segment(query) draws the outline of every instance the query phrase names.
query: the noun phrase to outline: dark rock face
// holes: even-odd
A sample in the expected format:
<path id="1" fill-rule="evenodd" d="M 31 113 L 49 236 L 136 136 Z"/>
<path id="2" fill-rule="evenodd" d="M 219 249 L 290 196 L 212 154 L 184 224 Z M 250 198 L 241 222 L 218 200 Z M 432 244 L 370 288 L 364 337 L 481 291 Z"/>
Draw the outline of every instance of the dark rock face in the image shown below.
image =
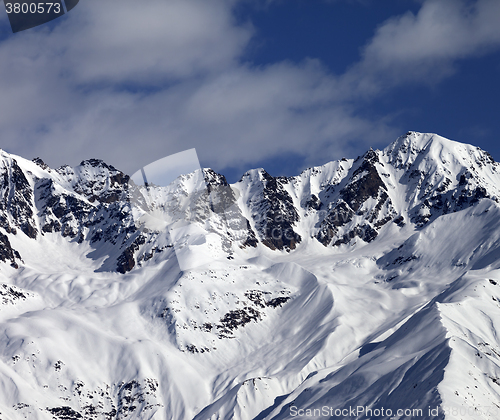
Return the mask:
<path id="1" fill-rule="evenodd" d="M 242 248 L 249 247 L 257 247 L 258 243 L 258 240 L 255 234 L 255 233 L 251 227 L 250 223 L 247 219 L 246 224 L 247 222 L 247 227 L 248 235 L 247 237 L 242 244 Z"/>
<path id="2" fill-rule="evenodd" d="M 321 202 L 319 198 L 314 194 L 312 194 L 310 198 L 305 202 L 305 208 L 308 209 L 319 210 L 321 206 Z"/>
<path id="3" fill-rule="evenodd" d="M 136 251 L 139 250 L 140 246 L 146 242 L 146 237 L 140 233 L 129 246 L 125 248 L 122 254 L 118 257 L 117 264 L 117 271 L 123 274 L 127 272 L 132 270 L 135 265 L 135 261 L 134 256 Z"/>
<path id="4" fill-rule="evenodd" d="M 376 198 L 380 189 L 387 190 L 387 188 L 379 175 L 375 165 L 379 161 L 375 151 L 371 150 L 366 153 L 361 164 L 354 172 L 351 177 L 352 181 L 341 190 L 340 196 L 349 206 L 355 213 L 369 197 Z"/>
<path id="5" fill-rule="evenodd" d="M 265 171 L 261 171 L 262 192 L 254 200 L 252 204 L 253 217 L 257 231 L 263 244 L 273 250 L 284 250 L 289 251 L 295 249 L 302 239 L 300 235 L 294 231 L 294 226 L 299 220 L 299 216 L 293 202 L 292 198 L 283 186 L 289 181 L 285 178 L 274 178 Z"/>
<path id="6" fill-rule="evenodd" d="M 320 223 L 319 229 L 316 238 L 325 246 L 332 244 L 336 246 L 348 243 L 357 236 L 366 242 L 370 242 L 378 236 L 377 230 L 395 217 L 391 201 L 387 193 L 387 188 L 380 176 L 375 163 L 380 163 L 376 151 L 370 150 L 363 157 L 358 167 L 354 169 L 348 181 L 330 203 L 327 208 L 326 215 Z M 355 216 L 363 216 L 364 222 L 351 226 Z M 369 208 L 364 206 L 369 198 L 376 200 L 376 204 Z M 381 219 L 379 215 L 383 207 L 389 209 L 388 215 Z M 342 233 L 340 228 L 349 226 L 350 228 Z M 331 193 L 324 196 L 332 197 Z"/>
<path id="7" fill-rule="evenodd" d="M 18 165 L 15 159 L 11 159 L 10 165 L 5 160 L 0 168 L 0 227 L 2 227 L 9 233 L 15 233 L 17 227 L 30 238 L 35 239 L 38 233 L 34 219 L 33 204 L 33 191 L 24 173 Z M 11 218 L 6 215 L 10 214 Z"/>
<path id="8" fill-rule="evenodd" d="M 22 259 L 18 251 L 12 249 L 10 242 L 7 236 L 0 232 L 0 261 L 5 262 L 10 262 L 10 265 L 15 268 L 18 268 L 18 263 L 16 262 Z"/>

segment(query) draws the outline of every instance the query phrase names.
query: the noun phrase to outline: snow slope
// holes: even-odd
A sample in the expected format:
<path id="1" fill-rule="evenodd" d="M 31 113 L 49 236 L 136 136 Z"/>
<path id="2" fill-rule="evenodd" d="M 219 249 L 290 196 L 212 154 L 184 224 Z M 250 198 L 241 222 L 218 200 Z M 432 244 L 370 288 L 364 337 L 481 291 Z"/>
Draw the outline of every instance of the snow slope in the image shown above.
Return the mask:
<path id="1" fill-rule="evenodd" d="M 251 170 L 230 188 L 223 176 L 204 169 L 207 196 L 199 193 L 192 174 L 182 175 L 168 186 L 146 189 L 132 183 L 127 176 L 99 160 L 89 160 L 74 168 L 49 169 L 39 158 L 33 162 L 1 152 L 0 165 L 0 419 L 234 419 L 355 418 L 496 419 L 500 414 L 500 342 L 496 332 L 500 317 L 500 167 L 485 151 L 435 135 L 409 132 L 381 151 L 372 149 L 354 161 L 345 159 L 306 170 L 295 178 L 273 177 L 263 169 Z M 214 204 L 221 196 L 230 203 L 218 209 Z"/>

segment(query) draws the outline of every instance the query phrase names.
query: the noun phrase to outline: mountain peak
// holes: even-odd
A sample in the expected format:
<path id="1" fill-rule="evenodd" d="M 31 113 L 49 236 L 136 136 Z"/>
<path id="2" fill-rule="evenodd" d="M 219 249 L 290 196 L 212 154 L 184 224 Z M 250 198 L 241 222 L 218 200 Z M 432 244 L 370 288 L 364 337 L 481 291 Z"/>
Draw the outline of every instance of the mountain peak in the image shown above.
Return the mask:
<path id="1" fill-rule="evenodd" d="M 111 165 L 106 164 L 103 160 L 99 159 L 91 158 L 92 159 L 83 160 L 80 164 L 79 166 L 84 167 L 100 168 L 104 168 L 110 171 L 117 172 L 115 171 L 119 171 Z"/>
<path id="2" fill-rule="evenodd" d="M 388 157 L 388 162 L 394 165 L 396 168 L 408 170 L 414 164 L 418 166 L 422 170 L 426 166 L 425 170 L 429 170 L 429 164 L 447 167 L 447 170 L 453 170 L 463 166 L 468 167 L 474 166 L 477 167 L 495 163 L 490 154 L 473 145 L 462 143 L 448 139 L 433 133 L 420 133 L 411 131 L 402 136 L 397 139 L 383 150 L 383 154 Z"/>
<path id="3" fill-rule="evenodd" d="M 409 131 L 404 135 L 397 138 L 397 139 L 384 149 L 388 151 L 403 150 L 410 148 L 414 150 L 423 150 L 431 146 L 436 147 L 442 146 L 452 148 L 463 144 L 446 138 L 433 133 L 422 133 L 413 131 Z"/>

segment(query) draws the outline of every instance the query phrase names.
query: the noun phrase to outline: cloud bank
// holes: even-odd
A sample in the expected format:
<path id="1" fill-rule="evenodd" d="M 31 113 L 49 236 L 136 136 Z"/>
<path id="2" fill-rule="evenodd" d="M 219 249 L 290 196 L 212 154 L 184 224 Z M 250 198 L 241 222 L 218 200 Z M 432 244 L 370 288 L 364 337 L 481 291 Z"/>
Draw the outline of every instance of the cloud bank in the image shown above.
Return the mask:
<path id="1" fill-rule="evenodd" d="M 245 51 L 256 32 L 251 23 L 238 23 L 234 17 L 235 0 L 150 0 L 143 2 L 131 0 L 109 1 L 86 0 L 50 30 L 45 27 L 16 34 L 0 41 L 0 148 L 27 157 L 41 156 L 49 165 L 78 164 L 82 158 L 99 157 L 129 173 L 161 157 L 195 147 L 203 165 L 222 170 L 226 167 L 247 168 L 259 161 L 289 154 L 301 156 L 306 163 L 316 163 L 349 155 L 354 147 L 386 143 L 399 133 L 388 120 L 363 117 L 359 110 L 368 101 L 375 101 L 384 91 L 406 83 L 435 83 L 452 73 L 458 61 L 498 49 L 500 42 L 500 2 L 493 0 L 464 1 L 424 0 L 418 14 L 407 13 L 383 23 L 361 51 L 359 60 L 344 74 L 333 74 L 317 60 L 307 59 L 301 63 L 277 62 L 261 67 L 245 60 Z"/>

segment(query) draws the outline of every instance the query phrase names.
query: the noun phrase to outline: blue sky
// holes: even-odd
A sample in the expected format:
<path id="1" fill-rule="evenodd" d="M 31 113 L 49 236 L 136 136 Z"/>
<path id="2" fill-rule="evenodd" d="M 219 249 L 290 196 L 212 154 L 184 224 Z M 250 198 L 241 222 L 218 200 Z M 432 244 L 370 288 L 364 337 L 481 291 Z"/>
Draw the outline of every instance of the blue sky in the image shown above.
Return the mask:
<path id="1" fill-rule="evenodd" d="M 339 158 L 359 156 L 370 147 L 382 148 L 407 131 L 434 132 L 448 138 L 480 146 L 500 161 L 498 102 L 500 95 L 500 0 L 233 0 L 83 0 L 69 14 L 46 25 L 15 34 L 9 33 L 6 12 L 0 12 L 0 148 L 30 159 L 40 155 L 50 166 L 75 165 L 85 158 L 100 158 L 130 174 L 154 160 L 195 147 L 203 167 L 212 167 L 234 183 L 248 168 L 263 167 L 273 175 L 297 175 L 302 169 Z"/>

